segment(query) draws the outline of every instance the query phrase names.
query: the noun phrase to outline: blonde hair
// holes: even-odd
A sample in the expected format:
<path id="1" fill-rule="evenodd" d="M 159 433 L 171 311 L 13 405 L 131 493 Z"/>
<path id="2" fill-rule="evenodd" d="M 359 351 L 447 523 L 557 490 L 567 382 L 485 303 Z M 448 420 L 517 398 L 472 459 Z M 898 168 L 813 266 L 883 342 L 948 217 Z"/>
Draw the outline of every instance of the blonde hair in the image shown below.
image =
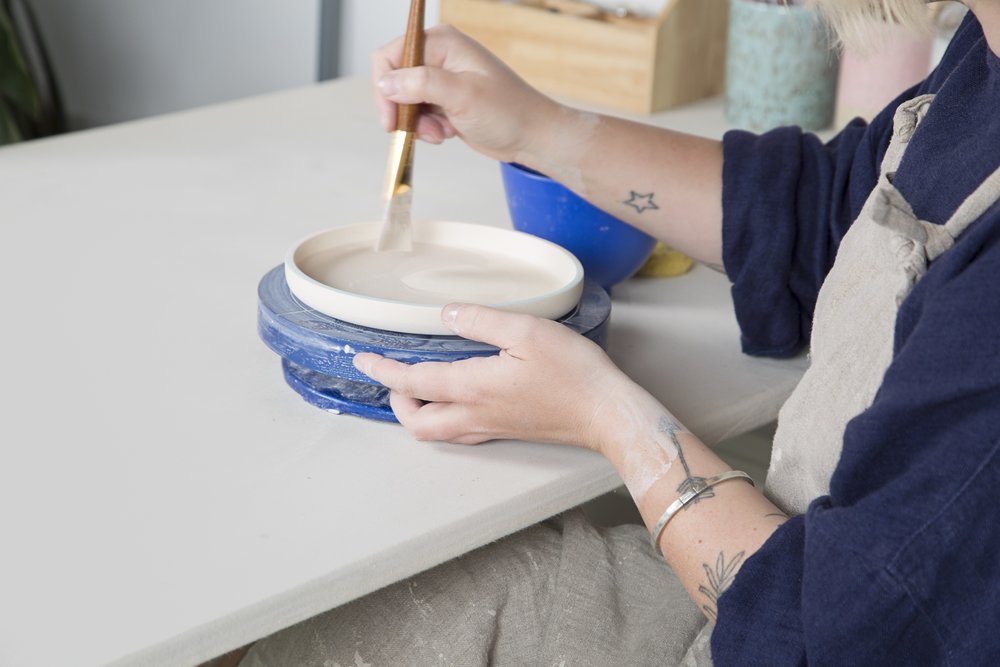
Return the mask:
<path id="1" fill-rule="evenodd" d="M 869 51 L 877 46 L 878 34 L 877 29 L 880 24 L 891 23 L 903 25 L 910 28 L 919 34 L 930 34 L 933 24 L 932 12 L 928 10 L 927 4 L 928 0 L 810 0 L 809 4 L 813 5 L 824 14 L 834 31 L 840 45 L 865 51 Z"/>

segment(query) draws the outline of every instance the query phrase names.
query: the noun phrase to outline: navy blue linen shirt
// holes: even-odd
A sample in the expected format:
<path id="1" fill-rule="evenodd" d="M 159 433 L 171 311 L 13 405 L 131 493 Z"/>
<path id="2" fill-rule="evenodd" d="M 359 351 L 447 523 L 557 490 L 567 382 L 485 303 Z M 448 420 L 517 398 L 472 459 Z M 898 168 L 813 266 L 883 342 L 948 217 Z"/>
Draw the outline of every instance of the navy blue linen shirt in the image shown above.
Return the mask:
<path id="1" fill-rule="evenodd" d="M 716 665 L 980 665 L 1000 662 L 1000 308 L 1000 205 L 995 205 L 934 262 L 902 306 L 895 325 L 894 358 L 871 407 L 847 424 L 841 458 L 831 480 L 829 495 L 814 500 L 805 514 L 790 518 L 745 564 L 721 600 L 711 646 Z M 892 132 L 893 111 L 899 102 L 927 92 L 938 94 L 909 146 L 893 182 L 922 219 L 941 224 L 1000 163 L 1000 59 L 990 51 L 978 22 L 971 16 L 962 24 L 941 64 L 927 80 L 907 92 L 868 125 L 856 120 L 828 144 L 791 127 L 758 136 L 732 131 L 725 138 L 723 252 L 746 353 L 783 357 L 799 351 L 808 341 L 817 293 L 831 266 L 840 242 L 874 187 Z"/>

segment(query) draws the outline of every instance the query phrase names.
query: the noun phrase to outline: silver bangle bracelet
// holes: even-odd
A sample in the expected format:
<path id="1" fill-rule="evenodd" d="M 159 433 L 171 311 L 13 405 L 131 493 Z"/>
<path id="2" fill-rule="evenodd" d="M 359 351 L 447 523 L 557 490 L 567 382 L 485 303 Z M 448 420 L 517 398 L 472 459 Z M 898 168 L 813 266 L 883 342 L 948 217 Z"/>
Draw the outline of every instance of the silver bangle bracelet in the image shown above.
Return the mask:
<path id="1" fill-rule="evenodd" d="M 731 470 L 709 478 L 699 481 L 690 489 L 681 494 L 664 512 L 650 533 L 652 546 L 656 552 L 663 556 L 662 551 L 658 545 L 659 539 L 668 523 L 679 511 L 705 491 L 723 482 L 735 479 L 743 479 L 755 487 L 754 481 L 748 473 L 741 471 Z"/>

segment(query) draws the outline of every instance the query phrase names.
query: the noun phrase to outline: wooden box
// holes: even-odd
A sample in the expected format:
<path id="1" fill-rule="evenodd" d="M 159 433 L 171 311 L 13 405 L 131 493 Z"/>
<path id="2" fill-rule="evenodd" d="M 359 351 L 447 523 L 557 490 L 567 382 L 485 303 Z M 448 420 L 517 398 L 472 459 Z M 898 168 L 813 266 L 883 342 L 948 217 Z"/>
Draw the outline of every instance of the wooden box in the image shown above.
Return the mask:
<path id="1" fill-rule="evenodd" d="M 441 0 L 441 22 L 452 24 L 485 45 L 534 86 L 549 94 L 636 113 L 651 113 L 723 92 L 728 0 L 670 0 L 656 18 L 614 17 L 598 12 L 589 16 L 576 15 L 570 8 L 585 8 L 586 4 L 551 0 Z M 564 11 L 552 10 L 561 5 Z"/>

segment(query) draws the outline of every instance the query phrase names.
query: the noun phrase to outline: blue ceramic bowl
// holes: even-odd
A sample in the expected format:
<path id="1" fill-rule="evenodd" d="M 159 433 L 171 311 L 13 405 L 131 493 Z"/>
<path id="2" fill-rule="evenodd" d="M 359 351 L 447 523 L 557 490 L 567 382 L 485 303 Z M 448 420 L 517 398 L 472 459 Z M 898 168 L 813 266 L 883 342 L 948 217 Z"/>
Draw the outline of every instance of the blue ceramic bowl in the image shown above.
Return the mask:
<path id="1" fill-rule="evenodd" d="M 647 260 L 655 245 L 655 239 L 594 206 L 562 185 L 538 173 L 519 165 L 503 163 L 501 167 L 507 202 L 514 228 L 554 242 L 569 250 L 579 259 L 584 268 L 586 278 L 596 281 L 607 290 L 635 274 Z"/>

